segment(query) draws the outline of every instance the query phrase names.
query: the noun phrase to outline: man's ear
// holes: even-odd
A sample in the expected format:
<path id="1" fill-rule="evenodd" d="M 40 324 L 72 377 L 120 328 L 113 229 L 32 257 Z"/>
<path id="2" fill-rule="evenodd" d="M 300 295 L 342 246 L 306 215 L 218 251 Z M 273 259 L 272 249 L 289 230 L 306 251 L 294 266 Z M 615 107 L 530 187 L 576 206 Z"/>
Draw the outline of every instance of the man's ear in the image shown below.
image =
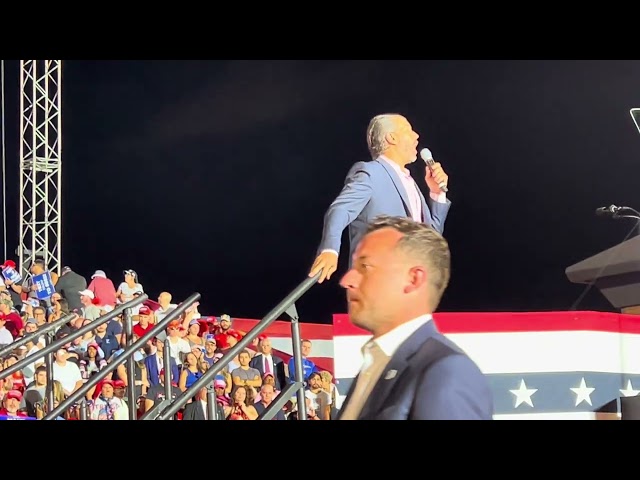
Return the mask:
<path id="1" fill-rule="evenodd" d="M 424 267 L 418 266 L 410 269 L 407 276 L 407 282 L 404 289 L 404 293 L 410 293 L 421 289 L 425 285 L 428 280 L 428 273 Z"/>
<path id="2" fill-rule="evenodd" d="M 390 132 L 386 134 L 385 137 L 386 142 L 390 145 L 396 145 L 397 143 L 397 137 L 395 133 L 394 132 Z"/>

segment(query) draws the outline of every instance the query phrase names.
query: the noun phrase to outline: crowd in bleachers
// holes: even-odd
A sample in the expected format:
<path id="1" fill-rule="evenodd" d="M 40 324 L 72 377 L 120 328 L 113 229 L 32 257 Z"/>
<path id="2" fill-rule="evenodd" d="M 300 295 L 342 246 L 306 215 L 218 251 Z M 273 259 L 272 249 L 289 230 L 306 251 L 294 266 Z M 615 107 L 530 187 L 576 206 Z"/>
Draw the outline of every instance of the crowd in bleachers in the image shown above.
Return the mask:
<path id="1" fill-rule="evenodd" d="M 270 337 L 262 335 L 231 360 L 225 355 L 246 333 L 233 328 L 233 320 L 229 315 L 201 316 L 197 301 L 169 324 L 165 331 L 141 346 L 134 354 L 134 378 L 129 380 L 125 362 L 86 393 L 86 418 L 94 420 L 127 420 L 133 408 L 138 418 L 165 398 L 165 377 L 171 384 L 174 399 L 192 385 L 215 363 L 223 358 L 228 364 L 214 380 L 217 417 L 230 420 L 255 420 L 294 378 L 293 357 L 287 363 L 272 349 Z M 50 273 L 55 292 L 43 299 L 31 278 L 47 272 L 45 262 L 35 259 L 28 278 L 13 282 L 8 272 L 17 270 L 11 259 L 1 265 L 3 275 L 0 279 L 0 347 L 8 345 L 50 323 L 74 313 L 71 321 L 56 329 L 53 337 L 60 340 L 146 291 L 134 270 L 124 270 L 122 280 L 114 283 L 103 270 L 96 270 L 89 280 L 65 266 L 59 275 Z M 122 353 L 126 343 L 122 314 L 64 345 L 54 353 L 52 382 L 55 408 Z M 46 390 L 48 382 L 45 358 L 37 353 L 46 345 L 44 335 L 13 350 L 0 359 L 0 419 L 23 418 L 42 418 L 47 412 Z M 301 345 L 305 383 L 306 414 L 308 419 L 329 420 L 335 414 L 336 390 L 330 371 L 320 371 L 309 358 L 313 347 L 311 341 L 303 340 Z M 133 338 L 135 342 L 178 306 L 167 291 L 132 308 Z M 176 417 L 183 420 L 208 419 L 207 389 L 203 388 L 193 396 Z M 295 394 L 274 417 L 279 420 L 297 419 L 298 406 Z M 28 366 L 4 378 L 1 371 L 27 357 L 34 359 Z M 70 407 L 59 419 L 80 419 L 82 403 Z M 136 405 L 129 405 L 127 388 L 135 388 Z M 163 355 L 169 351 L 171 372 L 164 372 Z"/>

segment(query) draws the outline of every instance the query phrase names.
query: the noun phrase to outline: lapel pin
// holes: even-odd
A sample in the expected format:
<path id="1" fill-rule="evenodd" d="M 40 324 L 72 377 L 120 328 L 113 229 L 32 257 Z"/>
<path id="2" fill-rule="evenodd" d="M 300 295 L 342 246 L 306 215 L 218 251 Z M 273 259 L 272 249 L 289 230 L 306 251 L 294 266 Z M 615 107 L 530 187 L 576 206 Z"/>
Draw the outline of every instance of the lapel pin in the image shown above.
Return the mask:
<path id="1" fill-rule="evenodd" d="M 388 380 L 393 378 L 396 376 L 397 372 L 396 370 L 389 370 L 386 374 L 385 376 L 385 380 Z"/>

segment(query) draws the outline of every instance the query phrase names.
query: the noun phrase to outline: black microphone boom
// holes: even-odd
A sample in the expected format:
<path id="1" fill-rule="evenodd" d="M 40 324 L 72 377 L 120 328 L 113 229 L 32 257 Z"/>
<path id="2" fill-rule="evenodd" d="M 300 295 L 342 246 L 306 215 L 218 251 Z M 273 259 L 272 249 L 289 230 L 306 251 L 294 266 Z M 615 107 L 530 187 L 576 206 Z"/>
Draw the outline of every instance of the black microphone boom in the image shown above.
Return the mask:
<path id="1" fill-rule="evenodd" d="M 619 212 L 620 209 L 623 208 L 612 204 L 613 205 L 611 205 L 607 207 L 601 207 L 596 209 L 595 213 L 599 216 L 608 215 L 606 216 L 614 215 Z"/>
<path id="2" fill-rule="evenodd" d="M 640 212 L 630 207 L 624 206 L 618 206 L 613 204 L 609 206 L 597 208 L 595 212 L 597 216 L 608 216 L 614 219 L 630 218 L 640 220 Z M 639 227 L 640 229 L 640 222 Z"/>

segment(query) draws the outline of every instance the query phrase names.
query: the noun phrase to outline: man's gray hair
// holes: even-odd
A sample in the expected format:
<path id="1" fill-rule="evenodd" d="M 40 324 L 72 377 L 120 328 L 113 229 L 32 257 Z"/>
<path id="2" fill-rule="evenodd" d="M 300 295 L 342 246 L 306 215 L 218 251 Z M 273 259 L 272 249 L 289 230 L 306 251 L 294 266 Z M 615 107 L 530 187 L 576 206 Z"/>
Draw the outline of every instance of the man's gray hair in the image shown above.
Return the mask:
<path id="1" fill-rule="evenodd" d="M 409 218 L 380 215 L 373 219 L 368 225 L 367 234 L 385 228 L 391 228 L 403 234 L 396 247 L 411 258 L 427 268 L 429 273 L 428 280 L 434 289 L 433 307 L 434 311 L 449 283 L 451 266 L 451 256 L 448 243 L 444 237 L 431 227 L 421 222 L 417 222 Z"/>
<path id="2" fill-rule="evenodd" d="M 394 130 L 396 126 L 395 119 L 400 116 L 400 114 L 394 113 L 387 113 L 378 115 L 372 118 L 367 129 L 367 143 L 372 159 L 378 158 L 389 146 L 385 138 L 386 134 Z"/>

